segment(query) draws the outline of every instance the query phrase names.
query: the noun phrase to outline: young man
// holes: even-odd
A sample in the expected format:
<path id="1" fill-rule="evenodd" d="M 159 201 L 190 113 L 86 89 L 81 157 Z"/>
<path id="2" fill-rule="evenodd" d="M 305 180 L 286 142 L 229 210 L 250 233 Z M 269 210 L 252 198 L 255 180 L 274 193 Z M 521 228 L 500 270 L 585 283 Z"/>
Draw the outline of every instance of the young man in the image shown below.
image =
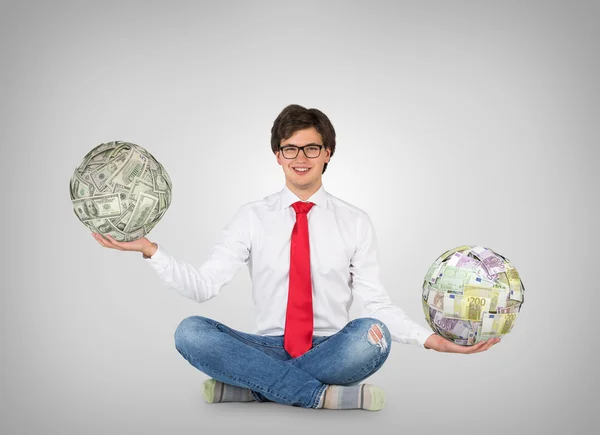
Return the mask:
<path id="1" fill-rule="evenodd" d="M 327 192 L 322 184 L 322 176 L 335 151 L 335 131 L 327 116 L 318 110 L 291 104 L 279 114 L 271 131 L 271 148 L 285 174 L 285 186 L 281 191 L 242 206 L 222 232 L 220 240 L 212 249 L 208 260 L 198 268 L 174 258 L 163 247 L 144 238 L 124 243 L 92 234 L 102 246 L 120 250 L 140 252 L 166 286 L 200 303 L 216 296 L 244 263 L 249 267 L 256 310 L 256 327 L 252 334 L 235 330 L 215 320 L 200 316 L 191 316 L 182 321 L 175 332 L 175 347 L 189 363 L 212 378 L 203 383 L 204 396 L 209 403 L 231 401 L 270 401 L 308 408 L 381 410 L 385 402 L 385 391 L 371 384 L 360 383 L 378 370 L 388 358 L 393 340 L 443 352 L 472 353 L 487 350 L 499 340 L 494 339 L 468 347 L 456 345 L 414 322 L 398 307 L 393 304 L 379 280 L 379 265 L 374 227 L 367 213 Z M 348 309 L 356 296 L 364 306 L 359 318 L 349 321 Z"/>

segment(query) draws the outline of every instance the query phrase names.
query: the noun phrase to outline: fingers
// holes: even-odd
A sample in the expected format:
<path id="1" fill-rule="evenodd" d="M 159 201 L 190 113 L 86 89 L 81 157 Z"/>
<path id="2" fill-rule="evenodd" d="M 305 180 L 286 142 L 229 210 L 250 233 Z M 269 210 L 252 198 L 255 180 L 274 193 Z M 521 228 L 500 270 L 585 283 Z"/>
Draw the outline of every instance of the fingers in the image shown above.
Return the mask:
<path id="1" fill-rule="evenodd" d="M 473 353 L 482 352 L 487 350 L 500 341 L 500 338 L 491 338 L 486 341 L 482 341 L 473 346 L 470 347 L 468 353 Z"/>
<path id="2" fill-rule="evenodd" d="M 108 247 L 107 243 L 103 237 L 99 234 L 93 233 L 92 231 L 92 235 L 96 241 L 100 244 L 105 247 Z"/>
<path id="3" fill-rule="evenodd" d="M 487 350 L 500 341 L 500 338 L 491 338 L 486 341 L 482 341 L 474 345 L 470 346 L 462 346 L 464 345 L 459 346 L 457 352 L 467 354 L 482 352 Z"/>
<path id="4" fill-rule="evenodd" d="M 488 343 L 483 346 L 487 348 L 484 350 L 487 350 L 493 346 L 501 341 L 501 340 L 498 336 L 497 338 L 490 339 L 489 338 Z"/>
<path id="5" fill-rule="evenodd" d="M 481 351 L 482 347 L 487 343 L 485 342 L 480 342 L 476 344 L 465 348 L 465 353 L 469 354 L 474 353 Z"/>
<path id="6" fill-rule="evenodd" d="M 121 250 L 125 250 L 123 248 L 119 246 L 119 242 L 118 242 L 113 238 L 109 235 L 105 235 L 105 237 L 103 237 L 103 235 L 96 233 L 92 233 L 93 237 L 104 247 Z"/>
<path id="7" fill-rule="evenodd" d="M 452 342 L 446 339 L 442 339 L 440 344 L 433 347 L 435 350 L 443 352 L 455 353 L 468 354 L 480 352 L 487 350 L 494 345 L 500 341 L 500 338 L 491 338 L 486 341 L 481 341 L 474 345 L 469 346 L 465 345 L 459 345 Z"/>

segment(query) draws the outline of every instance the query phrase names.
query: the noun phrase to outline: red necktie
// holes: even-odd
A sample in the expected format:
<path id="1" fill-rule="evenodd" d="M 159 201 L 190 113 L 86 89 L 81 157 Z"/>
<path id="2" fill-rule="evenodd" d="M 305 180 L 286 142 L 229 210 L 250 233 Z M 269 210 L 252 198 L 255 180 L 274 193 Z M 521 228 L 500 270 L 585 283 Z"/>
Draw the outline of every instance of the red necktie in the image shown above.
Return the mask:
<path id="1" fill-rule="evenodd" d="M 284 349 L 294 358 L 306 353 L 312 346 L 313 322 L 312 291 L 310 269 L 310 253 L 307 214 L 315 203 L 298 201 L 292 205 L 296 213 L 296 220 L 291 237 L 289 286 L 284 337 Z"/>

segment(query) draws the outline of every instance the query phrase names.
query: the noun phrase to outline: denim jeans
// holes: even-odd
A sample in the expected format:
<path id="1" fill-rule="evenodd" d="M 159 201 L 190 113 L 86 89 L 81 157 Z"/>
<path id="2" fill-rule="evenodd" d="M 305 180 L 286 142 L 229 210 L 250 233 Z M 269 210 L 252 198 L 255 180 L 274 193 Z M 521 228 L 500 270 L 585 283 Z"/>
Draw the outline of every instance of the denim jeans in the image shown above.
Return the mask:
<path id="1" fill-rule="evenodd" d="M 264 336 L 240 332 L 212 319 L 200 316 L 191 316 L 184 319 L 174 333 L 176 350 L 193 366 L 210 377 L 227 384 L 250 389 L 255 400 L 259 402 L 269 401 L 307 408 L 317 408 L 320 397 L 327 385 L 356 385 L 379 370 L 388 357 L 392 342 L 389 330 L 381 321 L 371 318 L 358 318 L 351 321 L 337 333 L 327 336 L 313 336 L 311 349 L 297 358 L 292 358 L 283 346 L 284 335 Z"/>

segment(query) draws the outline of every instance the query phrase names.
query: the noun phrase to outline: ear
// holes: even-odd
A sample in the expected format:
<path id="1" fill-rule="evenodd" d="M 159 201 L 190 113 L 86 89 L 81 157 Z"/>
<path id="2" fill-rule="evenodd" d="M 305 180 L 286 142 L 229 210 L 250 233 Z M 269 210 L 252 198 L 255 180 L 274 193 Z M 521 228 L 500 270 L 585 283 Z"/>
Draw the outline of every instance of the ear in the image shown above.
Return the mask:
<path id="1" fill-rule="evenodd" d="M 275 155 L 276 155 L 276 158 L 279 165 L 282 165 L 282 159 L 280 153 L 281 155 L 280 151 L 277 151 Z"/>

